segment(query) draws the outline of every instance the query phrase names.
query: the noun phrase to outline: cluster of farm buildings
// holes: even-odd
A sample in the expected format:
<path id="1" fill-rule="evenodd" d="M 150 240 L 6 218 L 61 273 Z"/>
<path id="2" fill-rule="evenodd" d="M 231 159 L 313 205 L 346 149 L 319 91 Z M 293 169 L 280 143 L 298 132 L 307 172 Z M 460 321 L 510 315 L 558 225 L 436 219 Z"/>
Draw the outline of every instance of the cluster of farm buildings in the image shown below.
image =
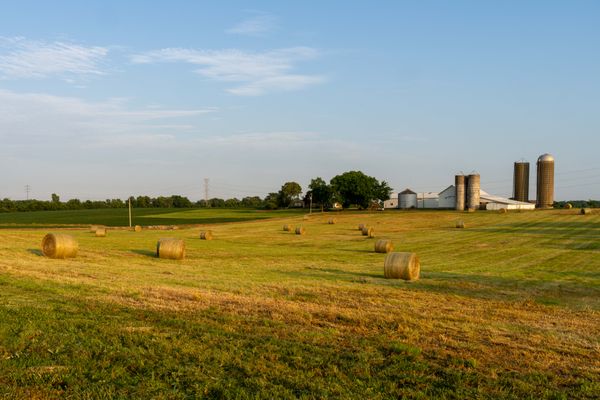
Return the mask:
<path id="1" fill-rule="evenodd" d="M 529 163 L 522 161 L 514 163 L 513 198 L 507 198 L 489 193 L 480 189 L 480 175 L 455 175 L 455 184 L 447 187 L 439 192 L 425 192 L 417 193 L 408 188 L 400 193 L 392 193 L 390 199 L 384 202 L 384 208 L 389 209 L 397 208 L 404 209 L 419 208 L 419 209 L 496 210 L 504 209 L 511 210 L 532 210 L 536 208 L 552 208 L 554 199 L 554 158 L 549 154 L 543 154 L 537 160 L 537 196 L 535 201 L 529 201 Z"/>

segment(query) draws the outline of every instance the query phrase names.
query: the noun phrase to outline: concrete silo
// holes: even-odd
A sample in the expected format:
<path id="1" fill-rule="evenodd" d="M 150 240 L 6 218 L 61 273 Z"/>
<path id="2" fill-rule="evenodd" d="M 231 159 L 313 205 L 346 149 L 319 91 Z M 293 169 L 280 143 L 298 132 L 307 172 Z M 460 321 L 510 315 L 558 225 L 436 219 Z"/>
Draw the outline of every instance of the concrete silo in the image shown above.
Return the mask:
<path id="1" fill-rule="evenodd" d="M 513 193 L 513 199 L 517 201 L 525 202 L 529 202 L 529 186 L 530 166 L 529 162 L 520 161 L 514 163 Z"/>
<path id="2" fill-rule="evenodd" d="M 417 194 L 409 189 L 405 190 L 399 194 L 399 208 L 403 209 L 416 208 L 417 206 Z"/>
<path id="3" fill-rule="evenodd" d="M 537 187 L 536 208 L 552 208 L 554 200 L 554 157 L 547 153 L 540 156 L 537 161 Z"/>
<path id="4" fill-rule="evenodd" d="M 464 211 L 465 207 L 466 194 L 465 183 L 465 175 L 455 175 L 456 200 L 456 210 L 460 211 Z"/>
<path id="5" fill-rule="evenodd" d="M 468 210 L 475 210 L 479 209 L 480 201 L 480 174 L 470 174 L 467 178 L 467 187 L 466 191 L 467 193 L 467 197 L 466 206 Z"/>

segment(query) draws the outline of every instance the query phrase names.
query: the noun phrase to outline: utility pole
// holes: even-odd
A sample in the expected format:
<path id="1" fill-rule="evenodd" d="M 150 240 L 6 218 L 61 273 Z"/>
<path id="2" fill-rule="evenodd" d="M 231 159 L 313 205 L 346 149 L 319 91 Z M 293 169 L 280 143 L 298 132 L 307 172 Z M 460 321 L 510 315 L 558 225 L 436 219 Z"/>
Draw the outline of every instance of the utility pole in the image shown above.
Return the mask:
<path id="1" fill-rule="evenodd" d="M 209 178 L 204 178 L 204 188 L 205 200 L 205 204 L 208 209 L 209 206 L 209 201 L 208 203 L 209 195 Z"/>
<path id="2" fill-rule="evenodd" d="M 309 198 L 310 202 L 309 209 L 309 214 L 313 213 L 312 212 L 312 193 L 310 193 Z"/>
<path id="3" fill-rule="evenodd" d="M 29 200 L 29 196 L 31 188 L 29 184 L 27 184 L 26 186 L 25 184 L 26 198 L 28 200 Z"/>
<path id="4" fill-rule="evenodd" d="M 130 195 L 128 200 L 129 216 L 129 226 L 131 229 L 132 225 L 132 214 L 131 201 L 131 197 Z"/>

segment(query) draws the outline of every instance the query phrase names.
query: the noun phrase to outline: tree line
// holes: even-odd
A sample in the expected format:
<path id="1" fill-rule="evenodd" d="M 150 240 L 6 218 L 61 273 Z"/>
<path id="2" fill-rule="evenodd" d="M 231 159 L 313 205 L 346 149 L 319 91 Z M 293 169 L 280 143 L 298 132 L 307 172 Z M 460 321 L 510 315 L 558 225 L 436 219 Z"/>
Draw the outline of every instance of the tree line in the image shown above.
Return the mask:
<path id="1" fill-rule="evenodd" d="M 185 196 L 177 195 L 153 197 L 142 195 L 128 199 L 85 200 L 73 199 L 63 202 L 57 194 L 52 194 L 50 201 L 38 200 L 13 200 L 6 198 L 0 201 L 0 212 L 33 211 L 68 210 L 115 208 L 127 208 L 129 199 L 133 208 L 239 208 L 272 209 L 296 207 L 308 207 L 312 205 L 323 210 L 333 207 L 336 203 L 346 208 L 350 207 L 367 208 L 380 205 L 384 201 L 388 199 L 392 190 L 385 181 L 379 182 L 376 178 L 368 176 L 360 171 L 350 171 L 333 177 L 329 183 L 319 177 L 312 179 L 304 196 L 300 197 L 303 188 L 296 182 L 285 182 L 278 192 L 269 193 L 263 198 L 256 196 L 249 196 L 241 199 L 233 198 L 227 199 L 215 198 L 193 202 Z"/>

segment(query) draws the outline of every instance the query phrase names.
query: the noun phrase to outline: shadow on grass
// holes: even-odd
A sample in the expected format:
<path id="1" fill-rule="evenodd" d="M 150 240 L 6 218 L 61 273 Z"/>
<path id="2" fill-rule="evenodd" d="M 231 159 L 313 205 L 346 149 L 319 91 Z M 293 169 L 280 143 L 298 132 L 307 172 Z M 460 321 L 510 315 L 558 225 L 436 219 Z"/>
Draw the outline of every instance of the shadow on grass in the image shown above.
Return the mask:
<path id="1" fill-rule="evenodd" d="M 43 256 L 43 252 L 39 249 L 35 249 L 31 248 L 27 250 L 30 253 L 41 257 Z"/>
<path id="2" fill-rule="evenodd" d="M 534 279 L 525 280 L 505 277 L 432 271 L 421 271 L 421 278 L 417 281 L 412 281 L 413 285 L 406 286 L 402 285 L 405 281 L 384 278 L 383 273 L 370 273 L 346 271 L 341 269 L 308 267 L 301 271 L 280 271 L 279 273 L 289 277 L 308 278 L 331 281 L 342 281 L 368 283 L 379 286 L 408 287 L 412 290 L 426 292 L 461 296 L 486 300 L 521 301 L 532 299 L 543 304 L 584 306 L 589 305 L 595 308 L 600 307 L 600 290 L 594 287 L 590 287 L 591 283 L 581 283 L 569 281 L 574 277 L 593 278 L 597 275 L 593 272 L 569 272 L 554 280 Z"/>
<path id="3" fill-rule="evenodd" d="M 143 249 L 130 249 L 131 252 L 136 254 L 149 257 L 156 258 L 156 252 L 154 251 Z"/>

